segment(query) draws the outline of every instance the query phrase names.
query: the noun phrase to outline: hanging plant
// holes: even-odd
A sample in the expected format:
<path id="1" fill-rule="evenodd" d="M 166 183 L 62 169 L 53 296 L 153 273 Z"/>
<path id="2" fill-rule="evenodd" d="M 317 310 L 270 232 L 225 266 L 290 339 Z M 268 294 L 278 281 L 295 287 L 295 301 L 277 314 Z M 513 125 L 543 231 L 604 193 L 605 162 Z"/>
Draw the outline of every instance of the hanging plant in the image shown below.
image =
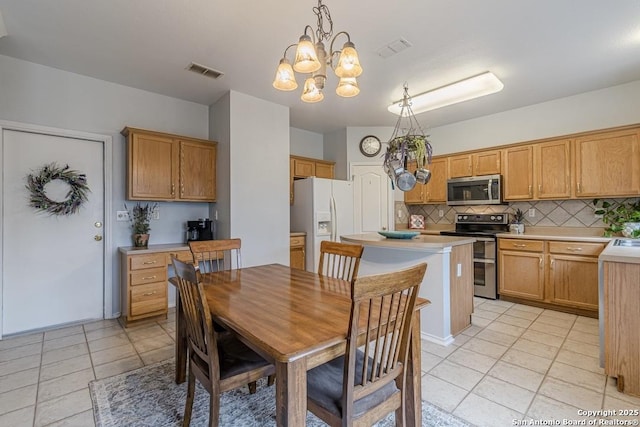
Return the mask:
<path id="1" fill-rule="evenodd" d="M 27 176 L 27 183 L 26 188 L 30 191 L 29 205 L 39 211 L 48 213 L 50 215 L 66 216 L 76 213 L 80 208 L 88 199 L 88 194 L 90 190 L 87 184 L 86 175 L 70 169 L 68 165 L 61 167 L 54 163 L 50 163 L 34 173 Z M 46 195 L 45 186 L 55 180 L 59 180 L 67 184 L 70 188 L 63 201 L 58 201 L 52 200 Z"/>

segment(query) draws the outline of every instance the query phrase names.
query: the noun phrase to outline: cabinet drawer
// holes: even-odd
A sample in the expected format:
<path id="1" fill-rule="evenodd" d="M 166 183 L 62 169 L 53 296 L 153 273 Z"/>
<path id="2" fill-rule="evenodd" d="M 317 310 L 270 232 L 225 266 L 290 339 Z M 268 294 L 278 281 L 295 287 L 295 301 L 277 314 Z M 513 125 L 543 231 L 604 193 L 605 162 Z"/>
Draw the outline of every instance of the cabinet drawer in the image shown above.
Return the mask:
<path id="1" fill-rule="evenodd" d="M 162 282 L 166 284 L 167 280 L 167 270 L 164 265 L 159 268 L 143 270 L 130 273 L 130 282 L 131 286 L 143 285 L 145 284 L 157 282 Z"/>
<path id="2" fill-rule="evenodd" d="M 499 250 L 523 251 L 532 252 L 542 252 L 544 248 L 544 242 L 539 240 L 517 239 L 499 239 Z"/>
<path id="3" fill-rule="evenodd" d="M 293 247 L 304 246 L 305 242 L 305 237 L 303 236 L 298 236 L 294 237 L 290 237 L 290 247 Z"/>
<path id="4" fill-rule="evenodd" d="M 167 265 L 171 265 L 172 263 L 172 255 L 175 255 L 180 261 L 192 263 L 193 261 L 193 257 L 191 251 L 187 250 L 185 251 L 180 251 L 169 253 L 167 253 L 167 257 L 166 259 Z"/>
<path id="5" fill-rule="evenodd" d="M 166 311 L 168 306 L 167 290 L 167 286 L 166 282 L 160 282 L 158 283 L 153 283 L 132 288 L 130 292 L 130 311 L 131 316 L 137 316 L 160 311 Z"/>
<path id="6" fill-rule="evenodd" d="M 585 242 L 552 241 L 548 241 L 549 252 L 557 254 L 565 254 L 589 256 L 598 256 L 606 245 L 605 243 Z"/>
<path id="7" fill-rule="evenodd" d="M 129 259 L 129 270 L 137 270 L 153 268 L 164 266 L 166 260 L 165 253 L 157 253 L 155 254 L 150 254 L 130 256 Z"/>

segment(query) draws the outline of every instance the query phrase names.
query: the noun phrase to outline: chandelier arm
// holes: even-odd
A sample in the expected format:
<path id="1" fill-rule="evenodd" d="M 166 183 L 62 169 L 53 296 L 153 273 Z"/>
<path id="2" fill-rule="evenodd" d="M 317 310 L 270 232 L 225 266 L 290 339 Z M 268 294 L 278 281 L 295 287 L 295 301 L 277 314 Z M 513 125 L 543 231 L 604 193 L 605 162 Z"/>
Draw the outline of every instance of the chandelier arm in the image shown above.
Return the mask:
<path id="1" fill-rule="evenodd" d="M 287 59 L 286 58 L 287 53 L 290 48 L 298 46 L 297 45 L 297 43 L 289 45 L 287 48 L 286 47 L 284 51 L 283 58 Z"/>
<path id="2" fill-rule="evenodd" d="M 308 35 L 306 30 L 310 30 L 312 41 L 315 46 L 316 42 L 316 34 L 315 34 L 313 29 L 310 25 L 306 25 L 304 31 L 304 35 Z"/>

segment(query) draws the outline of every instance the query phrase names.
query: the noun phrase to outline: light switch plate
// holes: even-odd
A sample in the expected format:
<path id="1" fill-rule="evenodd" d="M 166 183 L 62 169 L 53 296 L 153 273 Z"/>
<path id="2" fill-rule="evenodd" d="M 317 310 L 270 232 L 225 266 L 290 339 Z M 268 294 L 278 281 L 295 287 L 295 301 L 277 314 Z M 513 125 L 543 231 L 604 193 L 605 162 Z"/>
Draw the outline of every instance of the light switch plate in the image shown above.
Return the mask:
<path id="1" fill-rule="evenodd" d="M 116 214 L 116 221 L 128 221 L 129 219 L 129 215 L 127 211 L 126 210 L 124 211 L 117 211 Z"/>

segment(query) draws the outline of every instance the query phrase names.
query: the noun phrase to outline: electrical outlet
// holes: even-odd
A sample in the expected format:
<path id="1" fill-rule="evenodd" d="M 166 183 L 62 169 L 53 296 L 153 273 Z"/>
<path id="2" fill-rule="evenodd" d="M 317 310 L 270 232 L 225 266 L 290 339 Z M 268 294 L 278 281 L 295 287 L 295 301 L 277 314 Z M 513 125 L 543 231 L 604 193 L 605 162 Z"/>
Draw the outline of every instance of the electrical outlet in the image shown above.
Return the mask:
<path id="1" fill-rule="evenodd" d="M 535 217 L 535 210 L 534 208 L 530 208 L 528 211 L 528 216 L 531 217 Z"/>
<path id="2" fill-rule="evenodd" d="M 441 219 L 444 215 L 444 212 L 441 208 L 439 211 L 438 209 L 438 214 Z"/>
<path id="3" fill-rule="evenodd" d="M 126 211 L 117 211 L 116 214 L 116 220 L 119 221 L 127 221 L 129 220 L 129 216 L 128 211 L 124 210 Z"/>
<path id="4" fill-rule="evenodd" d="M 152 219 L 155 220 L 159 220 L 160 218 L 159 208 L 158 207 L 154 207 L 156 208 L 152 211 Z"/>

